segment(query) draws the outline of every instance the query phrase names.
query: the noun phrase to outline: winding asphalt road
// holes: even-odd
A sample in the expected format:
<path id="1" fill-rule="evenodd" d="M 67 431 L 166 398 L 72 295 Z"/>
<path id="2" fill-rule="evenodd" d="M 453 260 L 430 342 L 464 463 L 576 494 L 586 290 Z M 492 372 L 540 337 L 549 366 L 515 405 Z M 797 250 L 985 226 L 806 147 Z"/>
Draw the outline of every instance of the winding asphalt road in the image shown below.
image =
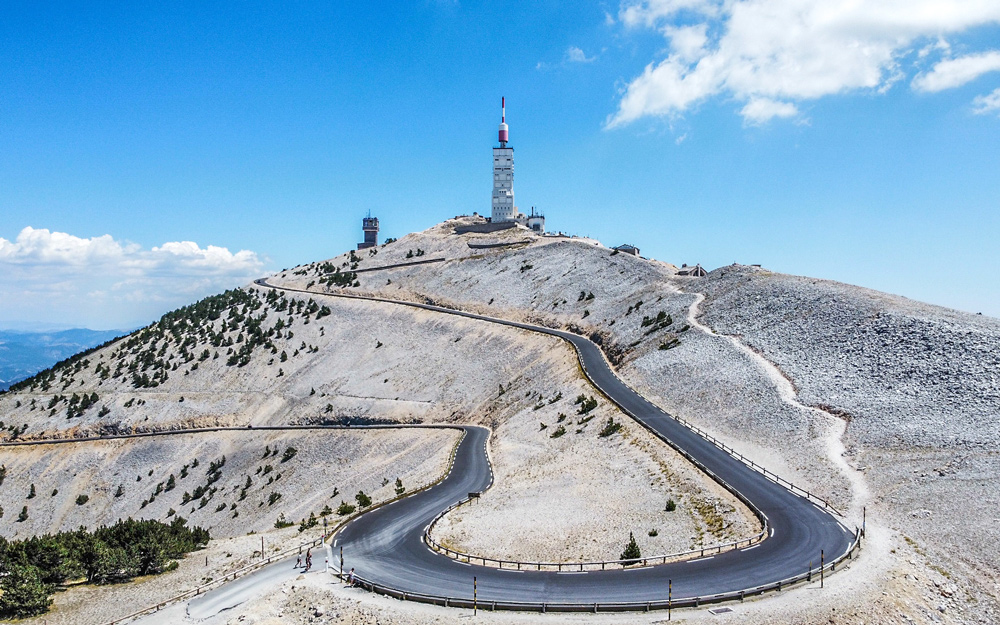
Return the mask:
<path id="1" fill-rule="evenodd" d="M 271 285 L 263 278 L 256 283 L 267 288 L 403 305 L 556 336 L 573 344 L 589 380 L 628 415 L 700 465 L 702 469 L 757 508 L 766 521 L 767 539 L 752 546 L 696 559 L 647 567 L 599 571 L 521 571 L 466 564 L 433 552 L 421 540 L 426 527 L 440 511 L 473 493 L 488 489 L 493 479 L 486 449 L 489 431 L 470 425 L 458 448 L 450 475 L 434 487 L 356 518 L 335 535 L 334 553 L 342 547 L 346 570 L 354 567 L 357 577 L 401 593 L 472 600 L 474 576 L 478 582 L 478 602 L 501 602 L 531 606 L 546 604 L 552 609 L 599 604 L 639 604 L 667 600 L 668 580 L 672 580 L 674 605 L 691 599 L 760 588 L 818 568 L 822 550 L 828 562 L 849 552 L 855 543 L 855 533 L 818 505 L 763 476 L 662 411 L 623 383 L 612 370 L 599 347 L 588 339 L 568 332 L 423 304 L 377 298 L 324 293 Z"/>

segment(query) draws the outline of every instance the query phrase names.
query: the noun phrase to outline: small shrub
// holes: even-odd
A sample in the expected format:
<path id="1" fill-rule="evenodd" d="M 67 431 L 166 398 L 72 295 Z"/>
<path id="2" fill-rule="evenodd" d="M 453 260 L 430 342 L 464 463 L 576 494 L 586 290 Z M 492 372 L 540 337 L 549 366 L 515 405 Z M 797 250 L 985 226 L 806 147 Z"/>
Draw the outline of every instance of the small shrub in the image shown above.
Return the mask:
<path id="1" fill-rule="evenodd" d="M 30 487 L 29 492 L 26 498 L 27 499 L 31 499 L 35 497 L 36 495 L 36 489 L 34 484 L 31 484 Z"/>
<path id="2" fill-rule="evenodd" d="M 24 506 L 23 506 L 21 511 L 18 516 L 17 521 L 19 522 L 23 522 L 28 519 L 28 510 L 26 505 Z"/>
<path id="3" fill-rule="evenodd" d="M 560 425 L 550 436 L 550 438 L 558 438 L 562 436 L 567 432 L 564 426 Z"/>
<path id="4" fill-rule="evenodd" d="M 592 396 L 587 398 L 580 402 L 578 402 L 580 406 L 576 414 L 585 415 L 593 410 L 598 407 L 598 401 Z"/>
<path id="5" fill-rule="evenodd" d="M 363 492 L 360 490 L 355 496 L 355 498 L 361 508 L 365 508 L 371 505 L 372 501 L 370 497 Z"/>
<path id="6" fill-rule="evenodd" d="M 620 422 L 615 422 L 613 418 L 609 417 L 607 422 L 604 427 L 599 434 L 600 437 L 609 437 L 620 431 L 622 426 Z"/>
<path id="7" fill-rule="evenodd" d="M 276 502 L 281 499 L 282 496 L 280 492 L 274 491 L 269 495 L 268 500 L 268 506 L 272 505 Z"/>
<path id="8" fill-rule="evenodd" d="M 342 501 L 335 512 L 340 516 L 346 516 L 351 514 L 355 512 L 356 508 L 355 506 L 344 501 Z"/>
<path id="9" fill-rule="evenodd" d="M 636 564 L 641 557 L 641 552 L 632 532 L 630 532 L 630 539 L 624 550 L 621 554 L 619 559 L 626 565 Z"/>
<path id="10" fill-rule="evenodd" d="M 406 490 L 400 478 L 397 477 L 395 484 L 395 492 L 397 496 L 402 495 Z"/>
<path id="11" fill-rule="evenodd" d="M 658 530 L 654 528 L 654 529 L 649 530 L 648 534 L 650 537 L 654 537 L 658 536 Z"/>
<path id="12" fill-rule="evenodd" d="M 665 511 L 670 512 L 672 512 L 676 510 L 676 504 L 673 499 L 668 499 L 666 503 L 665 510 Z"/>
<path id="13" fill-rule="evenodd" d="M 285 451 L 283 454 L 280 462 L 284 463 L 294 458 L 297 453 L 297 449 L 290 446 Z"/>
<path id="14" fill-rule="evenodd" d="M 278 516 L 274 526 L 275 529 L 281 529 L 293 526 L 295 524 L 287 520 L 283 512 Z"/>
<path id="15" fill-rule="evenodd" d="M 82 495 L 78 495 L 75 501 L 76 505 L 82 505 L 86 504 L 89 500 L 89 496 L 85 494 L 80 494 Z"/>

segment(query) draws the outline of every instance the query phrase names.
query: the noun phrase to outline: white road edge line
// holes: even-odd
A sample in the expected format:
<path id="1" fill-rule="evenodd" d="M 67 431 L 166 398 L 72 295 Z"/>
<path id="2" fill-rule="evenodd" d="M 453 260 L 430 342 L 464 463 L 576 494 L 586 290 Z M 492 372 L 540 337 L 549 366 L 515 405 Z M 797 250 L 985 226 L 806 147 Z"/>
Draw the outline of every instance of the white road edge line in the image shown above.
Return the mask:
<path id="1" fill-rule="evenodd" d="M 689 560 L 688 563 L 692 563 L 710 560 L 714 558 L 716 556 L 708 556 L 710 557 L 701 558 L 693 560 Z"/>

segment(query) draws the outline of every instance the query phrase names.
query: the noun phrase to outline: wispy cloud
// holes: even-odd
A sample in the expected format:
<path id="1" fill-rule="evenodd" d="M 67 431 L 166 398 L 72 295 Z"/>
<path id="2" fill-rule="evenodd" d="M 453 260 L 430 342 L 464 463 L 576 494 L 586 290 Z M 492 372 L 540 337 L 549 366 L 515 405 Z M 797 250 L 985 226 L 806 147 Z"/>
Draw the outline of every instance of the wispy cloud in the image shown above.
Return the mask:
<path id="1" fill-rule="evenodd" d="M 569 63 L 588 63 L 593 62 L 597 56 L 587 57 L 585 53 L 581 48 L 575 46 L 571 46 L 566 50 L 565 57 L 565 61 Z"/>
<path id="2" fill-rule="evenodd" d="M 588 57 L 584 50 L 576 46 L 569 46 L 564 53 L 560 62 L 555 64 L 543 61 L 539 61 L 536 65 L 536 70 L 543 71 L 564 67 L 573 64 L 585 64 L 594 62 L 597 58 L 597 54 Z"/>
<path id="3" fill-rule="evenodd" d="M 0 305 L 0 321 L 21 321 L 32 319 L 92 327 L 124 327 L 149 318 L 170 307 L 182 305 L 204 295 L 245 283 L 263 272 L 264 262 L 255 252 L 244 250 L 234 253 L 224 247 L 209 245 L 203 247 L 191 241 L 169 242 L 147 249 L 137 244 L 116 240 L 110 235 L 84 238 L 65 233 L 26 227 L 12 240 L 0 238 Z"/>
<path id="4" fill-rule="evenodd" d="M 1000 113 L 1000 87 L 989 94 L 978 96 L 972 102 L 974 114 Z"/>
<path id="5" fill-rule="evenodd" d="M 625 28 L 653 28 L 662 33 L 670 45 L 664 59 L 651 61 L 623 90 L 617 111 L 607 118 L 606 127 L 618 127 L 648 116 L 676 117 L 710 97 L 727 96 L 745 104 L 740 111 L 749 124 L 779 117 L 794 117 L 800 102 L 856 90 L 885 91 L 906 75 L 900 61 L 912 52 L 926 57 L 948 53 L 947 36 L 955 36 L 974 27 L 1000 23 L 1000 2 L 953 2 L 946 0 L 870 0 L 865 2 L 833 3 L 823 0 L 648 0 L 624 2 L 618 17 Z M 914 81 L 914 89 L 929 90 L 959 85 L 993 68 L 992 52 L 939 62 L 931 71 Z"/>
<path id="6" fill-rule="evenodd" d="M 741 115 L 748 124 L 756 125 L 764 123 L 774 118 L 788 118 L 797 116 L 799 112 L 797 108 L 794 104 L 770 99 L 762 97 L 754 97 L 745 105 L 741 111 Z"/>
<path id="7" fill-rule="evenodd" d="M 972 81 L 984 74 L 1000 70 L 1000 51 L 990 51 L 982 53 L 964 56 L 940 61 L 928 72 L 915 77 L 911 84 L 916 91 L 933 92 L 959 87 Z"/>

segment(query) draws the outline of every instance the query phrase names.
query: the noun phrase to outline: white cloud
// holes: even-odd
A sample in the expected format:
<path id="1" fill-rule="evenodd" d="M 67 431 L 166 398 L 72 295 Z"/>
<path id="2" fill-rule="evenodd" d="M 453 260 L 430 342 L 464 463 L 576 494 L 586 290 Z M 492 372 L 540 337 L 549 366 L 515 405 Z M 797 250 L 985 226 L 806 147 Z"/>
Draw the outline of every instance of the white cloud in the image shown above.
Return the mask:
<path id="1" fill-rule="evenodd" d="M 952 59 L 943 60 L 937 63 L 929 72 L 919 75 L 913 79 L 912 86 L 916 91 L 935 92 L 961 86 L 988 72 L 1000 71 L 1000 51 L 990 51 L 984 53 L 974 54 Z"/>
<path id="2" fill-rule="evenodd" d="M 993 112 L 1000 113 L 1000 87 L 989 94 L 978 96 L 972 101 L 974 114 L 985 114 Z"/>
<path id="3" fill-rule="evenodd" d="M 150 320 L 167 309 L 185 304 L 205 295 L 246 283 L 262 274 L 265 263 L 255 252 L 244 250 L 233 253 L 226 248 L 210 245 L 203 248 L 193 241 L 168 242 L 147 250 L 134 243 L 117 241 L 110 235 L 84 239 L 70 234 L 26 227 L 11 241 L 0 237 L 0 323 L 31 320 L 104 328 L 123 327 Z"/>
<path id="4" fill-rule="evenodd" d="M 580 48 L 575 46 L 571 46 L 566 50 L 565 57 L 566 62 L 571 63 L 589 63 L 594 61 L 597 57 L 587 57 L 583 50 Z"/>
<path id="5" fill-rule="evenodd" d="M 798 115 L 798 109 L 794 104 L 761 97 L 754 97 L 741 109 L 741 114 L 748 124 L 762 124 L 774 118 L 789 118 Z"/>
<path id="6" fill-rule="evenodd" d="M 626 26 L 633 27 L 639 26 L 654 27 L 661 21 L 685 10 L 707 15 L 715 13 L 720 3 L 709 0 L 647 0 L 646 2 L 632 3 L 624 3 L 619 14 L 619 18 Z"/>
<path id="7" fill-rule="evenodd" d="M 674 27 L 667 27 L 663 29 L 664 35 L 669 38 L 671 49 L 677 59 L 689 62 L 694 61 L 704 56 L 707 43 L 708 45 L 707 24 L 702 23 L 694 26 Z"/>
<path id="8" fill-rule="evenodd" d="M 779 112 L 787 113 L 795 102 L 857 90 L 884 90 L 903 77 L 902 59 L 923 45 L 924 56 L 948 50 L 943 36 L 960 33 L 974 26 L 1000 23 L 1000 3 L 993 0 L 876 0 L 841 2 L 818 0 L 649 0 L 624 3 L 618 17 L 626 27 L 658 29 L 671 43 L 666 58 L 651 63 L 625 87 L 617 111 L 605 122 L 607 127 L 621 126 L 646 116 L 676 116 L 709 97 L 721 95 L 746 103 L 742 110 L 751 115 L 767 110 L 764 100 L 784 103 Z M 928 49 L 930 39 L 938 42 Z"/>

